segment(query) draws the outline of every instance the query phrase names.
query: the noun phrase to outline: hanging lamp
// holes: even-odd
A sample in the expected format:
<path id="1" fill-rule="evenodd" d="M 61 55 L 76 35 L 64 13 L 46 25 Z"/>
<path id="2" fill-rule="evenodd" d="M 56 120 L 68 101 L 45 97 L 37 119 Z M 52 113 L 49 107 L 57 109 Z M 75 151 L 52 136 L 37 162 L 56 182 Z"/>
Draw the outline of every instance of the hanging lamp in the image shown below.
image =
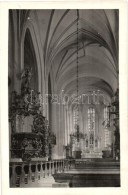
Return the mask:
<path id="1" fill-rule="evenodd" d="M 77 116 L 76 123 L 76 130 L 77 138 L 77 142 L 79 142 L 79 133 L 80 135 L 78 122 L 79 120 L 79 58 L 78 54 L 79 50 L 79 10 L 78 9 L 76 10 L 77 14 L 77 49 L 76 53 L 77 51 L 76 64 L 76 86 L 77 100 L 77 107 L 76 111 L 77 115 L 76 118 Z"/>

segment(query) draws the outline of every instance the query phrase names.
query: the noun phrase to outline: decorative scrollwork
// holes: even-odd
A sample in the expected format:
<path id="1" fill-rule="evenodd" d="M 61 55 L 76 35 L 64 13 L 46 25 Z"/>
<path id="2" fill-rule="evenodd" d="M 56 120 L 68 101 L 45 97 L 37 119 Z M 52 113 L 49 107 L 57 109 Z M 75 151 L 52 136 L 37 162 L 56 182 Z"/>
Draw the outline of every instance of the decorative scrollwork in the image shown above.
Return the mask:
<path id="1" fill-rule="evenodd" d="M 21 94 L 17 94 L 16 90 L 12 92 L 12 100 L 11 105 L 9 111 L 9 120 L 11 124 L 12 135 L 11 142 L 11 157 L 20 158 L 24 160 L 30 160 L 31 158 L 38 157 L 40 158 L 45 157 L 51 156 L 51 149 L 56 142 L 56 138 L 54 134 L 50 131 L 50 129 L 48 125 L 48 122 L 41 112 L 40 109 L 39 97 L 40 93 L 31 89 L 29 85 L 30 85 L 31 76 L 31 70 L 27 68 L 27 70 L 26 68 L 21 76 Z M 31 127 L 31 132 L 29 133 L 25 132 L 24 134 L 21 129 L 26 127 L 24 122 L 26 118 L 26 117 L 30 118 L 31 123 L 33 119 L 33 123 L 34 124 L 30 123 L 29 127 Z M 18 133 L 16 128 L 20 128 L 18 130 L 23 133 Z M 23 127 L 21 124 L 22 120 L 20 119 L 23 119 Z"/>
<path id="2" fill-rule="evenodd" d="M 44 140 L 44 136 L 40 134 L 28 133 L 16 133 L 12 134 L 12 141 L 11 146 L 12 158 L 22 158 L 24 161 L 25 159 L 27 160 L 27 155 L 29 159 L 28 160 L 30 160 L 30 156 L 32 158 L 39 157 L 37 158 L 47 157 L 49 153 L 48 152 L 48 140 L 47 143 L 45 138 Z"/>
<path id="3" fill-rule="evenodd" d="M 41 113 L 38 114 L 38 112 L 34 117 L 33 123 L 33 127 L 32 131 L 35 133 L 43 133 L 44 134 L 46 132 L 47 128 L 45 119 L 44 115 L 43 117 Z"/>

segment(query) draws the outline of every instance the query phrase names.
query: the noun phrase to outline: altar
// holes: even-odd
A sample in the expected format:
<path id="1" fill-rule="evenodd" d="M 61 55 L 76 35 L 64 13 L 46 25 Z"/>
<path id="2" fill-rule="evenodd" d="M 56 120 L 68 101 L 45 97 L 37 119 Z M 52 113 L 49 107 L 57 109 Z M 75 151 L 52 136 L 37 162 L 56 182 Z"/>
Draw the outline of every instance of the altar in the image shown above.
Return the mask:
<path id="1" fill-rule="evenodd" d="M 102 158 L 102 153 L 100 145 L 100 140 L 101 139 L 97 138 L 93 141 L 88 139 L 88 136 L 83 134 L 79 132 L 79 137 L 77 132 L 77 136 L 76 133 L 75 133 L 71 135 L 70 136 L 70 142 L 71 156 L 76 159 L 95 158 Z"/>
<path id="2" fill-rule="evenodd" d="M 102 152 L 93 152 L 85 153 L 87 152 L 84 153 L 83 151 L 81 155 L 83 156 L 80 158 L 90 158 L 88 159 L 93 158 L 102 158 Z"/>

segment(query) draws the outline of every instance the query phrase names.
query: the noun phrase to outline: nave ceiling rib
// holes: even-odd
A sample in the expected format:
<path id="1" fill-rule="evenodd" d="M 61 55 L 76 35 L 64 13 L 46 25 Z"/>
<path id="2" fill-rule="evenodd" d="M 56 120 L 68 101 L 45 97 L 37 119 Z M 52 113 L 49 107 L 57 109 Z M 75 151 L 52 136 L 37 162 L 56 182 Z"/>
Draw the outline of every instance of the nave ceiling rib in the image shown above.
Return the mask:
<path id="1" fill-rule="evenodd" d="M 80 68 L 85 69 L 85 74 L 86 75 L 82 74 L 82 78 L 87 77 L 88 73 L 90 78 L 97 76 L 93 74 L 93 69 L 95 73 L 97 70 L 101 73 L 98 76 L 99 78 L 104 80 L 114 91 L 117 86 L 113 81 L 116 77 L 117 80 L 118 66 L 118 45 L 116 40 L 118 39 L 118 35 L 116 31 L 116 26 L 114 25 L 114 21 L 110 21 L 109 15 L 117 15 L 117 11 L 113 12 L 113 14 L 111 10 L 79 10 L 79 61 Z M 34 26 L 34 20 L 38 20 L 37 23 L 38 23 L 37 27 L 39 31 L 39 34 L 44 53 L 43 52 L 45 71 L 46 75 L 48 75 L 52 68 L 53 77 L 55 88 L 58 89 L 60 84 L 62 89 L 63 81 L 63 77 L 65 77 L 66 81 L 70 81 L 71 77 L 73 78 L 73 67 L 75 67 L 76 45 L 76 15 L 75 10 L 40 10 L 36 11 L 26 10 L 25 19 L 30 15 L 30 19 Z M 92 75 L 87 70 L 89 66 L 92 66 Z M 104 79 L 106 76 L 106 71 L 109 72 L 109 71 L 113 74 L 108 75 L 108 78 Z M 97 83 L 93 83 L 93 86 L 98 87 Z M 21 17 L 24 13 L 19 13 Z M 105 91 L 106 89 L 105 85 L 104 87 Z"/>

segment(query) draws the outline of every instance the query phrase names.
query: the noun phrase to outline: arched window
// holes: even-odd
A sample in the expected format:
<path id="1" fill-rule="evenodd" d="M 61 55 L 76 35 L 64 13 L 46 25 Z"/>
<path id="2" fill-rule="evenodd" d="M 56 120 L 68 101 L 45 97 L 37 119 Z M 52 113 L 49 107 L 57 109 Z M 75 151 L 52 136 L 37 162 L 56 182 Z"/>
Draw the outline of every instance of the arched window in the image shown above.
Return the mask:
<path id="1" fill-rule="evenodd" d="M 95 133 L 95 109 L 93 107 L 89 107 L 91 108 L 88 108 L 88 126 L 89 140 L 89 145 L 90 149 L 93 149 L 94 147 Z"/>
<path id="2" fill-rule="evenodd" d="M 104 124 L 105 128 L 108 128 L 109 124 L 109 110 L 107 106 L 105 107 L 104 108 Z"/>
<path id="3" fill-rule="evenodd" d="M 109 147 L 111 144 L 111 131 L 110 131 L 107 129 L 104 130 L 105 140 L 104 144 L 105 148 Z"/>
<path id="4" fill-rule="evenodd" d="M 95 109 L 93 108 L 89 108 L 88 111 L 88 130 L 91 131 L 95 131 Z"/>
<path id="5" fill-rule="evenodd" d="M 104 137 L 105 135 L 104 140 L 105 138 L 104 143 L 105 148 L 107 148 L 111 143 L 111 132 L 108 127 L 109 127 L 110 120 L 109 119 L 109 111 L 108 107 L 105 107 L 104 110 Z"/>
<path id="6" fill-rule="evenodd" d="M 77 109 L 75 108 L 73 112 L 73 120 L 74 128 L 77 123 Z"/>

